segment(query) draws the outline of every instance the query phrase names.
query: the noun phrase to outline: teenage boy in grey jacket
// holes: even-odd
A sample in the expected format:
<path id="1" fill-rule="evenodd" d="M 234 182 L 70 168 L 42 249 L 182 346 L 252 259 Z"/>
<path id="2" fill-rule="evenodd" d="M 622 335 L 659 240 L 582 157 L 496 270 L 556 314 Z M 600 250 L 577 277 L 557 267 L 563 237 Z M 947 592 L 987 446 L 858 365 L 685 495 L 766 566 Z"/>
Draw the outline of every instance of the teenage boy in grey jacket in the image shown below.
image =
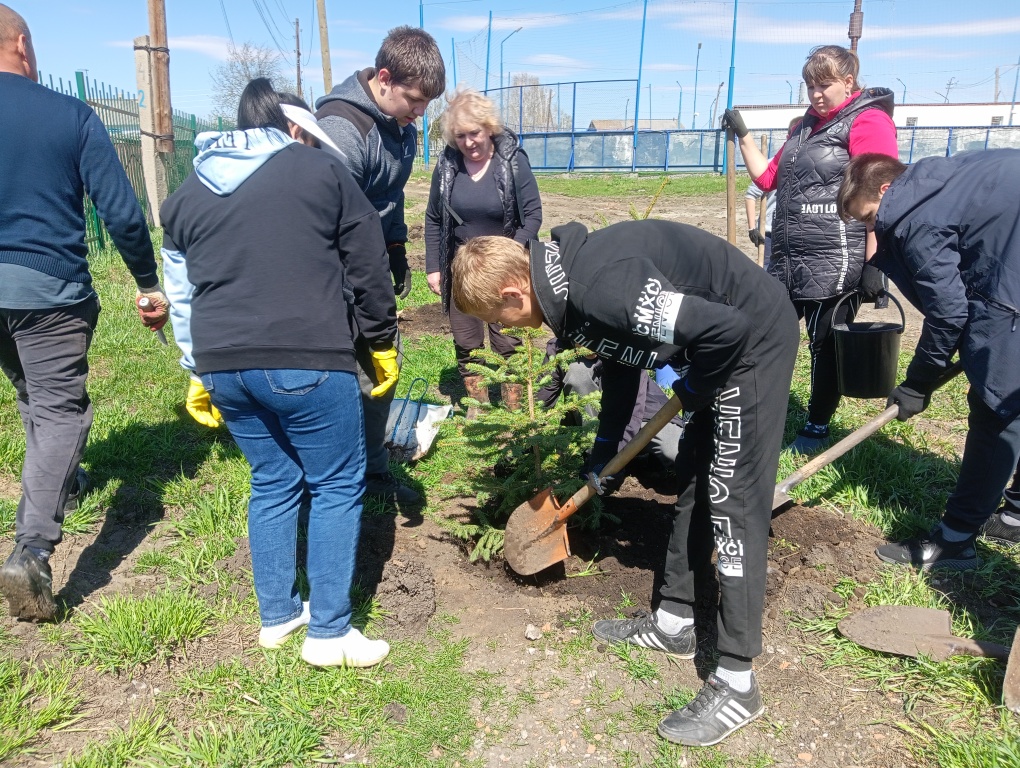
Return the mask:
<path id="1" fill-rule="evenodd" d="M 412 170 L 417 144 L 416 120 L 423 115 L 429 103 L 444 92 L 446 81 L 445 65 L 435 40 L 423 30 L 401 25 L 389 32 L 376 56 L 375 66 L 354 73 L 316 102 L 318 124 L 341 150 L 343 159 L 357 183 L 379 213 L 397 295 L 405 299 L 411 289 L 411 273 L 406 256 L 407 229 L 404 219 L 404 187 Z M 365 342 L 358 340 L 359 375 L 364 409 L 367 453 L 366 494 L 396 505 L 413 505 L 421 500 L 416 492 L 400 483 L 389 471 L 388 454 L 384 446 L 386 423 L 394 390 L 384 397 L 372 398 L 368 392 L 378 384 Z M 397 347 L 402 357 L 402 349 L 398 337 Z"/>

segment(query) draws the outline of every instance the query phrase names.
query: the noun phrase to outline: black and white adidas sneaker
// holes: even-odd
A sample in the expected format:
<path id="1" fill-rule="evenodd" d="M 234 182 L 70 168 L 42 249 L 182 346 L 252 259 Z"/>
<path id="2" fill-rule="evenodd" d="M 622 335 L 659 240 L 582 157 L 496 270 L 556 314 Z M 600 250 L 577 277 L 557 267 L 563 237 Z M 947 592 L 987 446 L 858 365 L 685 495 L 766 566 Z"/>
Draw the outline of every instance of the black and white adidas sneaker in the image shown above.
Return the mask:
<path id="1" fill-rule="evenodd" d="M 667 634 L 658 627 L 653 613 L 642 611 L 633 619 L 610 619 L 597 621 L 593 626 L 593 633 L 598 639 L 611 643 L 628 643 L 663 652 L 680 659 L 689 659 L 695 657 L 697 649 L 696 634 L 693 624 L 674 635 Z"/>
<path id="2" fill-rule="evenodd" d="M 671 713 L 658 726 L 659 735 L 672 742 L 688 746 L 706 747 L 716 744 L 763 713 L 764 707 L 756 678 L 752 673 L 752 688 L 746 693 L 737 692 L 713 674 L 708 677 L 704 686 L 696 697 L 684 707 Z"/>

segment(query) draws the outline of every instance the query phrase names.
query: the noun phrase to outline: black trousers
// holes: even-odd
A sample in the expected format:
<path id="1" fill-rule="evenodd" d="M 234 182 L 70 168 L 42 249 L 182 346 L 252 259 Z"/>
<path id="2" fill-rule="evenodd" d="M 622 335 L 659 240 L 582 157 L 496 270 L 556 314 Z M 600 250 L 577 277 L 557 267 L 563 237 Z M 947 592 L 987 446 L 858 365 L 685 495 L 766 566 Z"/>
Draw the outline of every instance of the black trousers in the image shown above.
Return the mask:
<path id="1" fill-rule="evenodd" d="M 732 656 L 753 657 L 761 652 L 762 614 L 766 580 L 768 535 L 791 379 L 799 341 L 798 319 L 792 306 L 784 301 L 768 331 L 746 353 L 711 407 L 693 414 L 679 443 L 676 465 L 679 487 L 674 526 L 669 542 L 659 606 L 680 615 L 679 606 L 695 603 L 695 573 L 709 564 L 714 549 L 718 550 L 717 566 L 721 594 L 718 617 L 718 651 Z"/>
<path id="2" fill-rule="evenodd" d="M 504 335 L 501 331 L 502 325 L 495 323 L 488 323 L 462 312 L 451 301 L 449 315 L 459 372 L 462 378 L 472 375 L 465 366 L 469 362 L 478 363 L 482 361 L 472 357 L 474 352 L 484 347 L 486 326 L 488 328 L 490 346 L 493 352 L 506 358 L 513 354 L 514 349 L 522 343 L 519 338 Z"/>
<path id="3" fill-rule="evenodd" d="M 1020 519 L 1020 461 L 1018 461 L 1018 465 L 1011 484 L 1004 492 L 1004 498 L 1003 511 L 1014 518 Z"/>
<path id="4" fill-rule="evenodd" d="M 1011 476 L 1017 469 L 1020 456 L 1020 417 L 1002 419 L 975 394 L 973 388 L 968 393 L 969 414 L 967 435 L 956 488 L 947 501 L 944 521 L 949 527 L 962 532 L 975 532 L 996 510 Z"/>
<path id="5" fill-rule="evenodd" d="M 92 405 L 86 389 L 89 349 L 100 310 L 98 298 L 94 296 L 75 305 L 41 310 L 0 309 L 0 366 L 17 391 L 17 404 L 26 435 L 26 447 L 22 475 L 22 495 L 16 511 L 16 542 L 51 552 L 61 540 L 65 504 L 83 453 L 93 419 Z"/>
<path id="6" fill-rule="evenodd" d="M 810 346 L 811 362 L 811 388 L 808 409 L 808 420 L 814 424 L 827 425 L 837 409 L 840 399 L 838 385 L 835 340 L 831 325 L 852 322 L 860 306 L 860 294 L 849 297 L 834 313 L 840 297 L 815 300 L 797 300 L 793 302 L 799 318 L 805 319 Z"/>

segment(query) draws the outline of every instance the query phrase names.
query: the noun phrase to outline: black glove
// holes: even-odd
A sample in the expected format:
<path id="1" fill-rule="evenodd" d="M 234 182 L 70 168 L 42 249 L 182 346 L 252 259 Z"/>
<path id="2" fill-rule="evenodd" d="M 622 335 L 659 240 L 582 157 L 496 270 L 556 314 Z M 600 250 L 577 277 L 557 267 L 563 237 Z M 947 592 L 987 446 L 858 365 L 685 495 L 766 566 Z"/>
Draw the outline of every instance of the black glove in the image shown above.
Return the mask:
<path id="1" fill-rule="evenodd" d="M 748 235 L 753 245 L 757 247 L 765 245 L 765 236 L 756 228 L 748 229 Z"/>
<path id="2" fill-rule="evenodd" d="M 609 483 L 613 480 L 613 476 L 603 477 L 601 474 L 604 467 L 617 453 L 618 442 L 602 438 L 596 437 L 592 447 L 587 456 L 582 471 L 582 480 L 592 481 L 599 495 L 615 490 L 614 486 Z"/>
<path id="3" fill-rule="evenodd" d="M 931 394 L 919 390 L 907 380 L 892 391 L 888 398 L 886 406 L 887 408 L 895 404 L 899 404 L 898 420 L 904 421 L 924 411 L 930 403 Z"/>
<path id="4" fill-rule="evenodd" d="M 407 260 L 405 243 L 391 243 L 387 247 L 390 269 L 393 276 L 395 294 L 400 298 L 405 298 L 409 295 L 412 285 L 412 274 Z"/>
<path id="5" fill-rule="evenodd" d="M 723 129 L 732 129 L 737 139 L 741 139 L 746 136 L 749 132 L 738 109 L 726 109 L 723 114 L 721 124 Z"/>
<path id="6" fill-rule="evenodd" d="M 866 262 L 863 267 L 859 288 L 864 300 L 870 302 L 875 302 L 875 307 L 880 309 L 888 306 L 888 298 L 886 294 L 887 286 L 885 274 L 877 268 Z"/>

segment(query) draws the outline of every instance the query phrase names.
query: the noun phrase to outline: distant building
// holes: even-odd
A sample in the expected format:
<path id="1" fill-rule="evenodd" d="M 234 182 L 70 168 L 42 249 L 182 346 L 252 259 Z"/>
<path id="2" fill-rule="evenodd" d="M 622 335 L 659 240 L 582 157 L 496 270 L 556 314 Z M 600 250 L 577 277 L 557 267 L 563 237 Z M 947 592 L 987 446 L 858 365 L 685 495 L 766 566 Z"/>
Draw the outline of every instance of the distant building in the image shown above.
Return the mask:
<path id="1" fill-rule="evenodd" d="M 592 120 L 586 130 L 590 131 L 634 131 L 634 120 L 605 119 L 603 120 Z M 638 123 L 638 130 L 645 131 L 673 131 L 678 130 L 678 122 L 674 119 L 640 119 Z M 679 129 L 683 129 L 682 123 Z"/>
<path id="2" fill-rule="evenodd" d="M 893 119 L 897 128 L 922 127 L 975 127 L 1008 126 L 1012 109 L 1014 125 L 1020 125 L 1020 106 L 1014 107 L 1010 102 L 957 104 L 951 103 L 895 104 Z M 808 107 L 807 104 L 772 104 L 768 105 L 737 105 L 748 128 L 754 130 L 786 127 L 794 117 L 802 116 Z"/>

